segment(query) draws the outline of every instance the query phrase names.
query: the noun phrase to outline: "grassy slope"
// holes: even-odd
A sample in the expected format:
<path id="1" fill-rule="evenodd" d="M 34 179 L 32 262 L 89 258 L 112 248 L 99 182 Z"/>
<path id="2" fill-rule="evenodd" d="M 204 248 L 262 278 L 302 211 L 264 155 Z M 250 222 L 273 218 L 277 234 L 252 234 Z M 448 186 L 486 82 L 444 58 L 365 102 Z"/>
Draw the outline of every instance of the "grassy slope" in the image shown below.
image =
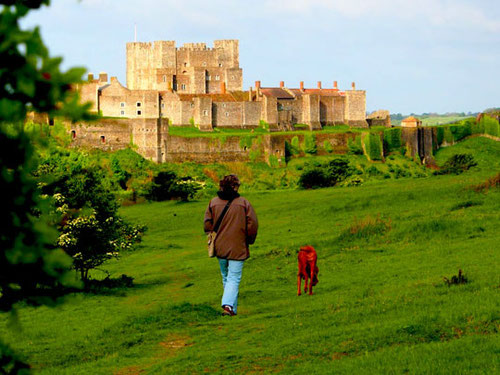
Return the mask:
<path id="1" fill-rule="evenodd" d="M 245 267 L 237 318 L 219 317 L 220 281 L 216 261 L 206 258 L 201 221 L 207 202 L 178 203 L 168 202 L 127 207 L 122 212 L 129 219 L 147 224 L 150 228 L 140 249 L 107 266 L 117 276 L 124 273 L 135 277 L 136 287 L 98 295 L 69 296 L 66 303 L 55 309 L 21 307 L 19 313 L 23 333 L 14 333 L 5 329 L 7 317 L 3 316 L 1 335 L 17 350 L 23 352 L 42 374 L 135 373 L 185 373 L 233 371 L 237 372 L 334 373 L 493 373 L 500 371 L 498 362 L 500 321 L 498 229 L 500 206 L 500 191 L 477 194 L 465 188 L 500 171 L 500 147 L 493 140 L 475 138 L 438 152 L 437 159 L 443 161 L 453 152 L 473 151 L 479 162 L 478 168 L 463 175 L 381 181 L 355 188 L 247 193 L 259 216 L 261 228 L 257 242 Z M 314 296 L 296 296 L 296 253 L 298 245 L 311 243 L 318 249 L 320 274 Z M 359 238 L 346 232 L 355 218 L 378 217 L 391 227 L 386 232 L 375 226 L 372 234 L 360 231 Z M 470 281 L 467 285 L 446 287 L 441 278 L 456 274 L 461 267 Z"/>

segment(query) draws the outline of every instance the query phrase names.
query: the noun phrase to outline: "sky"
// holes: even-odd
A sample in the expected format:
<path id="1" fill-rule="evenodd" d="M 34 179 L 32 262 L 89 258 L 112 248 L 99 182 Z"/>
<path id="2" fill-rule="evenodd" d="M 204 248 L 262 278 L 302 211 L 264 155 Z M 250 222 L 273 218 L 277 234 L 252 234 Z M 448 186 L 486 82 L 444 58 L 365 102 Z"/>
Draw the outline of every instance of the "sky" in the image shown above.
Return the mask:
<path id="1" fill-rule="evenodd" d="M 22 23 L 23 28 L 40 26 L 41 34 L 52 55 L 64 57 L 63 68 L 82 65 L 95 74 L 103 71 L 118 78 L 122 85 L 126 84 L 126 43 L 134 41 L 134 24 L 137 28 L 137 41 L 175 40 L 178 46 L 191 42 L 205 42 L 210 47 L 215 39 L 240 39 L 240 66 L 243 70 L 244 90 L 259 79 L 264 87 L 278 86 L 284 80 L 286 87 L 298 87 L 301 80 L 308 87 L 315 87 L 320 80 L 324 88 L 331 87 L 336 79 L 341 90 L 350 88 L 352 81 L 356 82 L 356 88 L 367 92 L 367 110 L 388 109 L 391 113 L 458 112 L 476 112 L 492 107 L 500 107 L 500 0 L 207 0 L 51 0 L 51 6 L 30 13 Z"/>

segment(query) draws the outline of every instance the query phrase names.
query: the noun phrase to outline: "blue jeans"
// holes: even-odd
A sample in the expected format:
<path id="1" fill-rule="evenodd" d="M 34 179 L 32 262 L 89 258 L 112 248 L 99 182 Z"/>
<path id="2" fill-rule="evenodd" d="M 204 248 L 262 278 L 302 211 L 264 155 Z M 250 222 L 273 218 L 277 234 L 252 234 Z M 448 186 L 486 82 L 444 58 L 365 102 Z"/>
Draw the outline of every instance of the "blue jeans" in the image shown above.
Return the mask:
<path id="1" fill-rule="evenodd" d="M 239 285 L 241 280 L 244 261 L 222 259 L 218 258 L 222 276 L 222 280 L 224 291 L 222 299 L 222 306 L 227 305 L 232 306 L 234 312 L 237 313 L 237 302 L 239 290 Z"/>

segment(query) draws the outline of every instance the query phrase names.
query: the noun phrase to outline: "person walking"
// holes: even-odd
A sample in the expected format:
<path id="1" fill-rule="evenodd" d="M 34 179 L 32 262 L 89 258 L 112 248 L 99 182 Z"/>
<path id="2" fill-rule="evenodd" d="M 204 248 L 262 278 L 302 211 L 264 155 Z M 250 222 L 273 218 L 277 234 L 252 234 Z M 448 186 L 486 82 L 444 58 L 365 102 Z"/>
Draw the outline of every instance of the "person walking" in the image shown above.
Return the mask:
<path id="1" fill-rule="evenodd" d="M 206 210 L 204 218 L 204 229 L 205 233 L 211 232 L 227 206 L 226 211 L 219 226 L 215 240 L 215 254 L 219 262 L 222 277 L 223 289 L 222 303 L 223 315 L 233 316 L 237 314 L 237 302 L 244 261 L 250 257 L 249 245 L 254 243 L 257 235 L 258 227 L 258 222 L 256 214 L 250 202 L 239 195 L 238 190 L 240 186 L 240 181 L 236 175 L 232 174 L 223 178 L 219 183 L 220 187 L 216 197 L 211 200 Z"/>

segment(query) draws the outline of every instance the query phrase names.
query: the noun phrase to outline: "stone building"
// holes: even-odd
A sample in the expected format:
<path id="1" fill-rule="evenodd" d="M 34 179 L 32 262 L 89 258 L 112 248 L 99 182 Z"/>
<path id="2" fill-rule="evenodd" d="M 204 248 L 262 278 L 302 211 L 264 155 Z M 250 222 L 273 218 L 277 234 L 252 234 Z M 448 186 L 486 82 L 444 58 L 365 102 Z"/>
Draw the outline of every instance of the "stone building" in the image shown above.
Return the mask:
<path id="1" fill-rule="evenodd" d="M 147 144 L 147 156 L 157 161 L 167 160 L 168 151 L 161 143 L 161 134 L 168 133 L 168 126 L 195 126 L 204 131 L 211 131 L 215 128 L 255 128 L 266 122 L 270 130 L 292 130 L 296 124 L 306 125 L 312 130 L 318 130 L 327 125 L 344 124 L 354 127 L 369 127 L 366 118 L 366 91 L 357 90 L 353 82 L 350 90 L 340 91 L 335 80 L 332 87 L 326 89 L 319 81 L 316 88 L 305 88 L 303 81 L 298 88 L 288 88 L 282 80 L 279 87 L 263 87 L 259 80 L 245 92 L 242 88 L 242 70 L 239 66 L 239 44 L 237 40 L 216 40 L 210 49 L 203 43 L 193 43 L 177 48 L 174 41 L 158 41 L 151 43 L 127 42 L 127 87 L 123 86 L 114 76 L 108 81 L 107 73 L 100 73 L 98 77 L 89 74 L 88 81 L 78 87 L 83 101 L 91 102 L 93 111 L 117 120 L 112 123 L 124 122 L 135 144 L 137 135 L 145 131 L 141 138 L 148 137 L 152 138 L 142 143 Z M 79 127 L 78 131 L 72 128 L 74 138 L 85 132 L 102 131 L 102 127 Z M 85 144 L 84 139 L 102 141 L 103 137 L 85 136 L 76 143 Z M 122 134 L 119 139 L 127 139 Z"/>
<path id="2" fill-rule="evenodd" d="M 412 128 L 419 127 L 422 125 L 422 121 L 417 118 L 416 118 L 412 116 L 406 118 L 401 121 L 401 126 L 403 127 L 407 127 Z"/>

